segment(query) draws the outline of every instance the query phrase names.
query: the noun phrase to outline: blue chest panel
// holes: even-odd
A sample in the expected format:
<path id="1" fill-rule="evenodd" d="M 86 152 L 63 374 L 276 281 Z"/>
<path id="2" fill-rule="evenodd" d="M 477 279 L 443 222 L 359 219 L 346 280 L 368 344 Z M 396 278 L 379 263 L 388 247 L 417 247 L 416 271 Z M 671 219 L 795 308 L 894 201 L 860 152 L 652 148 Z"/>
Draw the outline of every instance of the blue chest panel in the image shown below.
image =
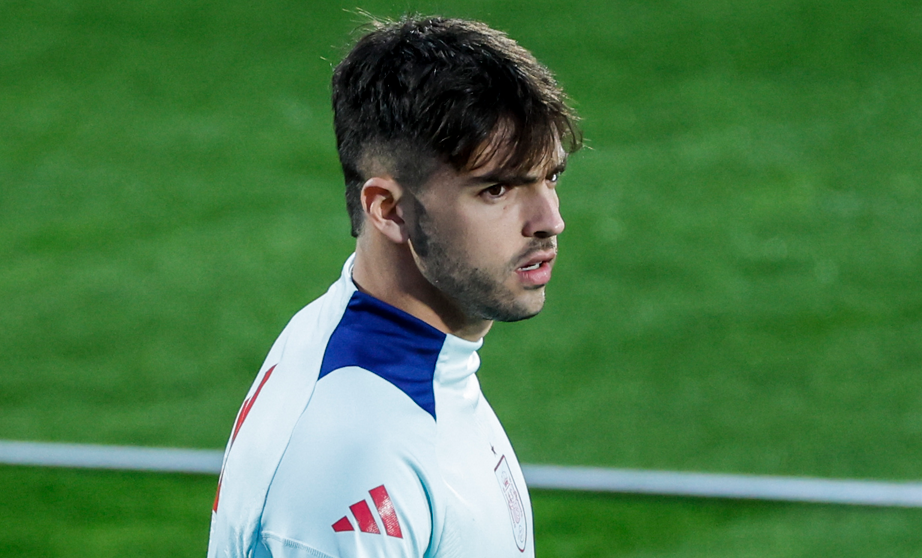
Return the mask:
<path id="1" fill-rule="evenodd" d="M 446 338 L 445 334 L 416 318 L 369 295 L 356 291 L 351 298 L 344 314 L 329 340 L 320 369 L 319 379 L 341 368 L 353 366 L 362 368 L 386 380 L 401 390 L 435 419 L 436 415 L 433 381 L 436 364 Z"/>

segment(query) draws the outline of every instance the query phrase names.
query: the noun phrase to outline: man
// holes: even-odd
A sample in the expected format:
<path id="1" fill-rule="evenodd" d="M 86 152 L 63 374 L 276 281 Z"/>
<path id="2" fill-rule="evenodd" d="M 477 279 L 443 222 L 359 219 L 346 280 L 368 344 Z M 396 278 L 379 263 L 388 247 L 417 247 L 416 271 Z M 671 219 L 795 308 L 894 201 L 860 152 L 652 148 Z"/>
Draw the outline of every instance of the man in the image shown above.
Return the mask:
<path id="1" fill-rule="evenodd" d="M 356 250 L 331 290 L 297 314 L 274 344 L 239 413 L 228 445 L 213 514 L 208 556 L 365 557 L 513 557 L 534 555 L 531 509 L 522 475 L 508 438 L 479 390 L 477 350 L 494 320 L 513 321 L 530 317 L 541 311 L 563 224 L 555 185 L 569 154 L 580 146 L 574 118 L 551 74 L 514 41 L 478 22 L 420 17 L 376 26 L 336 68 L 333 78 L 334 120 Z"/>

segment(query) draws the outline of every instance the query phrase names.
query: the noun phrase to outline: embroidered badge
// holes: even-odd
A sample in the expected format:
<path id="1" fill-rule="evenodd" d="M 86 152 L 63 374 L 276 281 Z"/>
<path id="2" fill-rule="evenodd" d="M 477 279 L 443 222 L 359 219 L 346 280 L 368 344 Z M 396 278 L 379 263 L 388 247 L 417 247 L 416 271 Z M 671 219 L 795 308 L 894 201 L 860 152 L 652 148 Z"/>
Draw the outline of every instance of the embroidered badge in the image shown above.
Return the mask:
<path id="1" fill-rule="evenodd" d="M 509 510 L 513 533 L 518 549 L 523 553 L 525 549 L 527 540 L 527 525 L 525 509 L 510 468 L 503 454 L 495 469 L 495 474 L 507 504 Z"/>

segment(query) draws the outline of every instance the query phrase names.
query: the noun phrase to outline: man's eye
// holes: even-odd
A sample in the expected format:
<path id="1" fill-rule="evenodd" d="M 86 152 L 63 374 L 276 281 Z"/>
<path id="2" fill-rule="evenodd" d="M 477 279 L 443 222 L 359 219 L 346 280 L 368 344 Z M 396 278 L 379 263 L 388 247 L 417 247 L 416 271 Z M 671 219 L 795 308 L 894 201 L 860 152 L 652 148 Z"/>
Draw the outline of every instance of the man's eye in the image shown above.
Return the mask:
<path id="1" fill-rule="evenodd" d="M 559 172 L 555 172 L 551 174 L 550 174 L 547 179 L 548 181 L 553 183 L 557 183 L 560 177 L 560 173 Z"/>
<path id="2" fill-rule="evenodd" d="M 485 189 L 481 192 L 482 194 L 492 198 L 496 198 L 501 197 L 508 191 L 508 187 L 502 184 L 497 184 Z"/>

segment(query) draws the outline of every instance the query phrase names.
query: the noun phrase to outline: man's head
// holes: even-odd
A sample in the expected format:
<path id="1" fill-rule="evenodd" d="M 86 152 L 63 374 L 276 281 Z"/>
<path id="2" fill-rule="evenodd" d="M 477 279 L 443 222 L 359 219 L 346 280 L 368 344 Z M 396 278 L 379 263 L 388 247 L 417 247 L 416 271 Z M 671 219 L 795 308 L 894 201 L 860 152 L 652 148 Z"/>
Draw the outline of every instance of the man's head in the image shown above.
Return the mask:
<path id="1" fill-rule="evenodd" d="M 346 183 L 346 199 L 354 237 L 360 233 L 365 220 L 359 194 L 365 182 L 373 176 L 387 175 L 411 191 L 417 191 L 444 164 L 457 171 L 474 170 L 501 157 L 502 166 L 508 170 L 529 170 L 559 151 L 572 152 L 579 148 L 580 139 L 573 114 L 551 73 L 515 41 L 479 22 L 432 17 L 375 24 L 375 29 L 363 37 L 335 70 L 332 83 L 334 118 L 338 149 Z"/>
<path id="2" fill-rule="evenodd" d="M 361 39 L 333 74 L 334 121 L 346 184 L 346 197 L 354 234 L 358 239 L 353 279 L 363 288 L 443 329 L 473 339 L 485 334 L 493 320 L 512 321 L 531 317 L 541 310 L 557 251 L 556 237 L 563 229 L 556 187 L 568 155 L 581 145 L 575 119 L 551 73 L 513 40 L 479 22 L 426 17 L 379 25 Z"/>

